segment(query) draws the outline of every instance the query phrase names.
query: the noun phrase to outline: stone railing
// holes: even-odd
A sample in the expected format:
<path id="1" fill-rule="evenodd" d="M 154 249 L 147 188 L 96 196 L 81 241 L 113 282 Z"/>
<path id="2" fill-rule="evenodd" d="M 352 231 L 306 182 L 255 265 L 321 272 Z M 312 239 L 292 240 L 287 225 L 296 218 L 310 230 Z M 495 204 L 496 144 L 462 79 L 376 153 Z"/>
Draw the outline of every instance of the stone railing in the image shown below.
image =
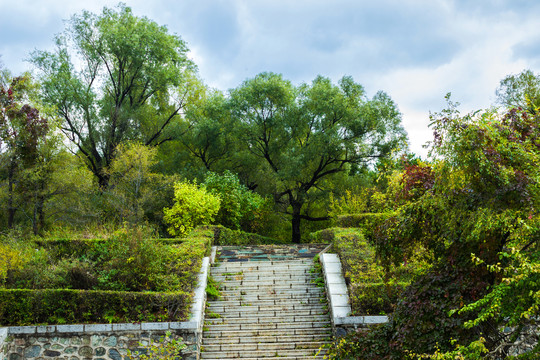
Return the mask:
<path id="1" fill-rule="evenodd" d="M 182 352 L 182 360 L 198 360 L 200 355 L 206 296 L 206 290 L 207 279 L 210 263 L 214 261 L 216 249 L 212 248 L 212 257 L 204 257 L 198 277 L 198 284 L 193 299 L 190 318 L 187 322 L 124 323 L 120 324 L 87 324 L 7 327 L 0 328 L 0 360 L 42 359 L 46 357 L 60 357 L 72 360 L 95 359 L 103 359 L 122 360 L 129 350 L 145 352 L 145 347 L 160 339 L 169 332 L 176 339 L 181 338 L 186 347 Z"/>
<path id="2" fill-rule="evenodd" d="M 320 255 L 320 259 L 324 275 L 326 290 L 331 316 L 332 325 L 334 336 L 338 337 L 346 335 L 350 331 L 360 328 L 365 328 L 374 325 L 388 322 L 388 316 L 351 316 L 351 309 L 348 292 L 342 269 L 341 262 L 337 254 L 330 254 L 323 251 Z"/>

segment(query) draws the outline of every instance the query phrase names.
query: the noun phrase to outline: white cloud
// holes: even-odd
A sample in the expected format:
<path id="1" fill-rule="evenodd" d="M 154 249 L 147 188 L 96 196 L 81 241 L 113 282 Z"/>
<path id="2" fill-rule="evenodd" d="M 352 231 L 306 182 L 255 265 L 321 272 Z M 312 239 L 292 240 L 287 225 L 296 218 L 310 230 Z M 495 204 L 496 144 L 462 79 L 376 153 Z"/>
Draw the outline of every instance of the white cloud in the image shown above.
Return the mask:
<path id="1" fill-rule="evenodd" d="M 211 86 L 226 90 L 263 71 L 279 72 L 295 83 L 310 82 L 318 73 L 336 80 L 345 75 L 351 75 L 366 87 L 369 96 L 382 88 L 397 102 L 403 114 L 404 125 L 409 134 L 412 150 L 424 155 L 421 145 L 431 138 L 431 131 L 427 128 L 429 111 L 438 111 L 444 107 L 444 94 L 452 91 L 454 100 L 461 102 L 463 111 L 489 107 L 494 101 L 494 92 L 499 82 L 505 75 L 529 68 L 538 72 L 540 48 L 536 46 L 540 37 L 537 15 L 540 9 L 540 2 L 529 0 L 470 1 L 466 0 L 364 1 L 340 0 L 260 0 L 256 1 L 238 0 L 154 0 L 126 0 L 136 15 L 144 15 L 160 24 L 166 24 L 171 32 L 179 34 L 191 49 L 191 57 L 198 64 L 202 78 Z M 44 49 L 52 47 L 54 34 L 64 29 L 62 20 L 84 9 L 99 13 L 103 6 L 114 7 L 118 0 L 75 1 L 59 0 L 0 0 L 0 50 L 4 64 L 16 73 L 30 67 L 21 61 L 35 48 Z"/>

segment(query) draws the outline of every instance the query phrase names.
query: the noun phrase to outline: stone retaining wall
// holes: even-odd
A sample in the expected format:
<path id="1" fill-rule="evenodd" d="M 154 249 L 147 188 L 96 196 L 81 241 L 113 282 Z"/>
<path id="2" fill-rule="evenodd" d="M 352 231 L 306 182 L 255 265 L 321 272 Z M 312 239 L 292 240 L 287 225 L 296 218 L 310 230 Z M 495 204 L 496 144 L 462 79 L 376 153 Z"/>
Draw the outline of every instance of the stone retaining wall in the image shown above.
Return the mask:
<path id="1" fill-rule="evenodd" d="M 181 359 L 186 360 L 198 360 L 200 355 L 206 296 L 206 288 L 209 265 L 214 259 L 216 251 L 214 247 L 212 251 L 213 257 L 204 257 L 198 277 L 198 284 L 195 290 L 191 310 L 190 320 L 186 322 L 99 324 L 53 325 L 45 326 L 24 326 L 0 328 L 0 360 L 14 360 L 33 359 L 37 360 L 54 359 L 77 360 L 124 360 L 129 350 L 144 352 L 146 347 L 159 340 L 169 332 L 174 339 L 181 338 L 186 347 L 181 353 Z"/>
<path id="2" fill-rule="evenodd" d="M 107 360 L 123 360 L 128 351 L 146 353 L 148 346 L 161 340 L 166 334 L 167 330 L 132 330 L 130 331 L 100 331 L 62 332 L 52 331 L 45 333 L 20 333 L 8 334 L 3 350 L 2 360 L 15 360 L 32 359 L 41 360 L 47 358 L 52 358 L 72 360 L 84 360 L 88 359 Z M 187 329 L 171 329 L 171 337 L 177 339 L 181 337 L 186 347 L 181 354 L 183 360 L 198 360 L 197 350 L 198 338 L 197 332 Z M 169 323 L 174 326 L 181 323 Z M 102 325 L 94 325 L 98 327 Z"/>

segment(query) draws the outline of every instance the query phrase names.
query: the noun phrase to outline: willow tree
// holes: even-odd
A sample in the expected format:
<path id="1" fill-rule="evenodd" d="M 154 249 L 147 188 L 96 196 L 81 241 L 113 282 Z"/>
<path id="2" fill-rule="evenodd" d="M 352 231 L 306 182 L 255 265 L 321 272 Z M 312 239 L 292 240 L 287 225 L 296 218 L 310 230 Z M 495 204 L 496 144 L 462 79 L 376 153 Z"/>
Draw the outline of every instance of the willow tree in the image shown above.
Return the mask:
<path id="1" fill-rule="evenodd" d="M 135 17 L 129 7 L 120 4 L 116 9 L 104 8 L 102 13 L 98 15 L 85 11 L 72 17 L 64 33 L 56 36 L 56 51 L 35 51 L 31 57 L 32 62 L 40 71 L 44 101 L 56 108 L 62 120 L 61 129 L 74 146 L 76 152 L 83 157 L 103 188 L 107 188 L 109 179 L 106 170 L 114 157 L 114 150 L 123 140 L 135 140 L 147 145 L 157 145 L 176 137 L 181 121 L 180 114 L 185 102 L 195 65 L 185 56 L 188 50 L 185 43 L 176 35 L 170 34 L 166 28 L 144 17 Z"/>
<path id="2" fill-rule="evenodd" d="M 250 157 L 258 159 L 260 166 L 265 169 L 264 181 L 272 183 L 274 199 L 284 205 L 284 209 L 291 217 L 293 243 L 301 241 L 301 220 L 316 221 L 329 218 L 311 214 L 307 205 L 313 199 L 330 190 L 329 182 L 339 174 L 347 174 L 352 164 L 366 166 L 388 156 L 399 147 L 405 145 L 406 136 L 401 125 L 401 116 L 394 102 L 384 92 L 379 92 L 371 100 L 366 97 L 362 86 L 354 82 L 351 77 L 343 77 L 336 86 L 330 79 L 319 76 L 311 83 L 296 87 L 279 75 L 271 73 L 263 73 L 246 81 L 239 87 L 231 91 L 230 98 L 233 115 L 238 120 L 238 136 Z"/>

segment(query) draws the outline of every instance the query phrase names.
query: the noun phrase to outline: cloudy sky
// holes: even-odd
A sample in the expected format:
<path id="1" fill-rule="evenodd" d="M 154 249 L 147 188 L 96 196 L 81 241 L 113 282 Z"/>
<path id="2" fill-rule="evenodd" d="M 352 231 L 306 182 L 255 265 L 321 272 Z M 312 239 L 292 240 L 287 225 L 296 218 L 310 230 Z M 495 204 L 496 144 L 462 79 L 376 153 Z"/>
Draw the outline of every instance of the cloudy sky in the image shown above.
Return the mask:
<path id="1" fill-rule="evenodd" d="M 185 40 L 205 82 L 223 91 L 238 86 L 242 81 L 265 70 L 280 73 L 295 83 L 309 82 L 319 74 L 338 80 L 344 75 L 352 75 L 356 81 L 364 85 L 370 97 L 378 90 L 386 91 L 397 103 L 403 115 L 403 123 L 409 135 L 412 151 L 425 157 L 422 145 L 432 137 L 428 127 L 430 111 L 440 111 L 444 106 L 444 95 L 450 91 L 454 100 L 460 102 L 463 113 L 494 105 L 497 85 L 505 75 L 518 73 L 524 69 L 540 72 L 540 0 L 237 0 L 125 0 L 137 16 L 145 16 L 168 28 Z M 84 9 L 99 13 L 103 6 L 114 7 L 119 1 L 95 0 L 0 0 L 0 52 L 4 66 L 16 74 L 32 68 L 24 60 L 33 49 L 52 49 L 54 35 L 64 30 L 64 20 Z"/>

